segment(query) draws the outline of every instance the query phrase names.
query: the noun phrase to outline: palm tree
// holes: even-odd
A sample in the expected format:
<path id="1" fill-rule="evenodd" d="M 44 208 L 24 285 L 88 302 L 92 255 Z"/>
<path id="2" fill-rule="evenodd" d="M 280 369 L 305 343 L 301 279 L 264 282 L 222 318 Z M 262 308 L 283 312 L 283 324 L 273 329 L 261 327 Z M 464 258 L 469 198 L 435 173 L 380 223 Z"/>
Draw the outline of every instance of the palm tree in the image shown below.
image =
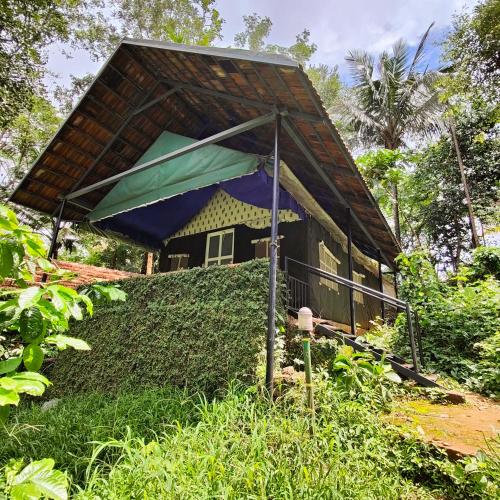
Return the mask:
<path id="1" fill-rule="evenodd" d="M 413 57 L 407 44 L 402 40 L 397 41 L 393 46 L 390 53 L 384 52 L 377 58 L 376 71 L 374 57 L 366 52 L 351 51 L 346 58 L 354 81 L 354 87 L 342 102 L 342 113 L 348 124 L 356 131 L 363 146 L 381 146 L 392 151 L 403 146 L 408 138 L 431 134 L 437 130 L 440 114 L 438 92 L 434 88 L 438 73 L 420 69 L 425 47 L 432 23 L 422 37 Z M 392 182 L 392 208 L 395 234 L 398 242 L 401 242 L 397 182 Z"/>

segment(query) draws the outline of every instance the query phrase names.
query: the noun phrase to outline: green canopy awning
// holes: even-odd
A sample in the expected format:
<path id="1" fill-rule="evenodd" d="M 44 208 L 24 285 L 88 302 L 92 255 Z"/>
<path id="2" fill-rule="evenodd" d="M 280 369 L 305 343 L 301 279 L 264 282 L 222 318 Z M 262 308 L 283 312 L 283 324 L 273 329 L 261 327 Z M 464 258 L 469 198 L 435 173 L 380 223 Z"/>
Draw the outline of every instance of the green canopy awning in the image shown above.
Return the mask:
<path id="1" fill-rule="evenodd" d="M 151 204 L 184 193 L 220 182 L 252 173 L 258 168 L 260 162 L 258 157 L 216 145 L 209 145 L 200 149 L 124 178 L 106 195 L 89 215 L 89 220 L 93 222 L 139 207 Z M 141 164 L 196 142 L 196 139 L 191 138 L 164 131 L 140 159 L 137 164 Z"/>

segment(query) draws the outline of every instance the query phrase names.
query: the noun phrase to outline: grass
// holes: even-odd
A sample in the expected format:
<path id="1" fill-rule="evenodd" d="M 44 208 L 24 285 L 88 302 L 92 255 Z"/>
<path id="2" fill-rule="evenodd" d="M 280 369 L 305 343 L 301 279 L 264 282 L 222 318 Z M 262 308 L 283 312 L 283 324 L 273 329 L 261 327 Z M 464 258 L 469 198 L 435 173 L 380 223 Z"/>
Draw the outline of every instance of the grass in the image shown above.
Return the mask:
<path id="1" fill-rule="evenodd" d="M 73 497 L 82 499 L 101 498 L 117 499 L 138 498 L 285 498 L 357 499 L 396 498 L 418 499 L 435 498 L 473 498 L 476 494 L 473 485 L 455 481 L 454 466 L 439 452 L 409 437 L 404 439 L 379 418 L 373 407 L 357 401 L 342 398 L 329 381 L 320 381 L 316 391 L 317 415 L 314 437 L 309 434 L 310 419 L 303 403 L 302 391 L 292 390 L 271 405 L 253 388 L 247 390 L 234 386 L 218 399 L 210 401 L 169 388 L 124 392 L 113 398 L 92 394 L 69 398 L 53 409 L 43 413 L 38 405 L 27 406 L 18 411 L 13 422 L 0 435 L 0 463 L 19 456 L 35 459 L 52 456 L 58 467 L 71 475 Z"/>

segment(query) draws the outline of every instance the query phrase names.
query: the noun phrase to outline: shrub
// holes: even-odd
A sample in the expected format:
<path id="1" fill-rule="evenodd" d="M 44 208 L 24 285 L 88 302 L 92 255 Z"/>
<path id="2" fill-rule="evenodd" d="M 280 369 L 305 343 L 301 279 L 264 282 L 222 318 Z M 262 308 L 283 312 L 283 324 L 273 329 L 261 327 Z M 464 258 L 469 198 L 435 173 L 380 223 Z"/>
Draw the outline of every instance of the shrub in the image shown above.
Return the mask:
<path id="1" fill-rule="evenodd" d="M 425 254 L 416 253 L 412 255 L 399 257 L 399 265 L 403 280 L 401 295 L 408 300 L 419 314 L 422 331 L 422 339 L 424 355 L 429 366 L 450 375 L 474 389 L 499 394 L 500 388 L 495 382 L 498 378 L 498 333 L 500 329 L 500 282 L 490 275 L 484 279 L 472 281 L 467 277 L 468 273 L 462 269 L 459 275 L 448 282 L 440 281 L 437 275 Z M 404 329 L 404 319 L 400 316 L 397 323 L 401 328 L 401 336 Z"/>
<path id="2" fill-rule="evenodd" d="M 488 276 L 492 276 L 498 280 L 500 279 L 500 248 L 496 247 L 479 247 L 473 251 L 473 260 L 470 266 L 468 266 L 470 271 L 470 281 L 478 280 L 486 278 Z"/>
<path id="3" fill-rule="evenodd" d="M 71 356 L 64 352 L 58 359 L 50 373 L 54 383 L 54 395 L 90 390 L 114 392 L 122 387 L 166 384 L 211 392 L 226 385 L 232 378 L 249 382 L 253 380 L 260 352 L 264 348 L 267 318 L 268 276 L 268 261 L 251 261 L 234 267 L 215 266 L 208 268 L 197 268 L 175 273 L 161 274 L 124 280 L 118 284 L 129 295 L 126 303 L 97 306 L 93 317 L 72 326 L 71 333 L 84 339 L 93 347 L 90 355 Z M 279 305 L 279 313 L 283 315 L 283 306 Z"/>

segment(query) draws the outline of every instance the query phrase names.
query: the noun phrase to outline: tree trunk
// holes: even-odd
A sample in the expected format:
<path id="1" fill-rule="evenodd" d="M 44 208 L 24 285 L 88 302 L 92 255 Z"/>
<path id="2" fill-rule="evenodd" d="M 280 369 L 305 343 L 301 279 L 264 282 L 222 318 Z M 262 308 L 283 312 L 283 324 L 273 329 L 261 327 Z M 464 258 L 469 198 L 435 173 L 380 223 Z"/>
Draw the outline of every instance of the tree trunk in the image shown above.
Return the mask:
<path id="1" fill-rule="evenodd" d="M 397 242 L 401 247 L 401 234 L 400 221 L 399 206 L 399 202 L 398 187 L 397 182 L 391 183 L 392 195 L 392 209 L 394 225 L 394 231 Z"/>
<path id="2" fill-rule="evenodd" d="M 452 138 L 456 154 L 460 172 L 461 178 L 466 200 L 468 211 L 470 227 L 471 228 L 472 244 L 473 248 L 477 248 L 480 244 L 476 228 L 471 198 L 467 181 L 465 174 L 465 170 L 457 138 L 456 133 L 453 117 L 450 121 L 450 131 Z"/>

